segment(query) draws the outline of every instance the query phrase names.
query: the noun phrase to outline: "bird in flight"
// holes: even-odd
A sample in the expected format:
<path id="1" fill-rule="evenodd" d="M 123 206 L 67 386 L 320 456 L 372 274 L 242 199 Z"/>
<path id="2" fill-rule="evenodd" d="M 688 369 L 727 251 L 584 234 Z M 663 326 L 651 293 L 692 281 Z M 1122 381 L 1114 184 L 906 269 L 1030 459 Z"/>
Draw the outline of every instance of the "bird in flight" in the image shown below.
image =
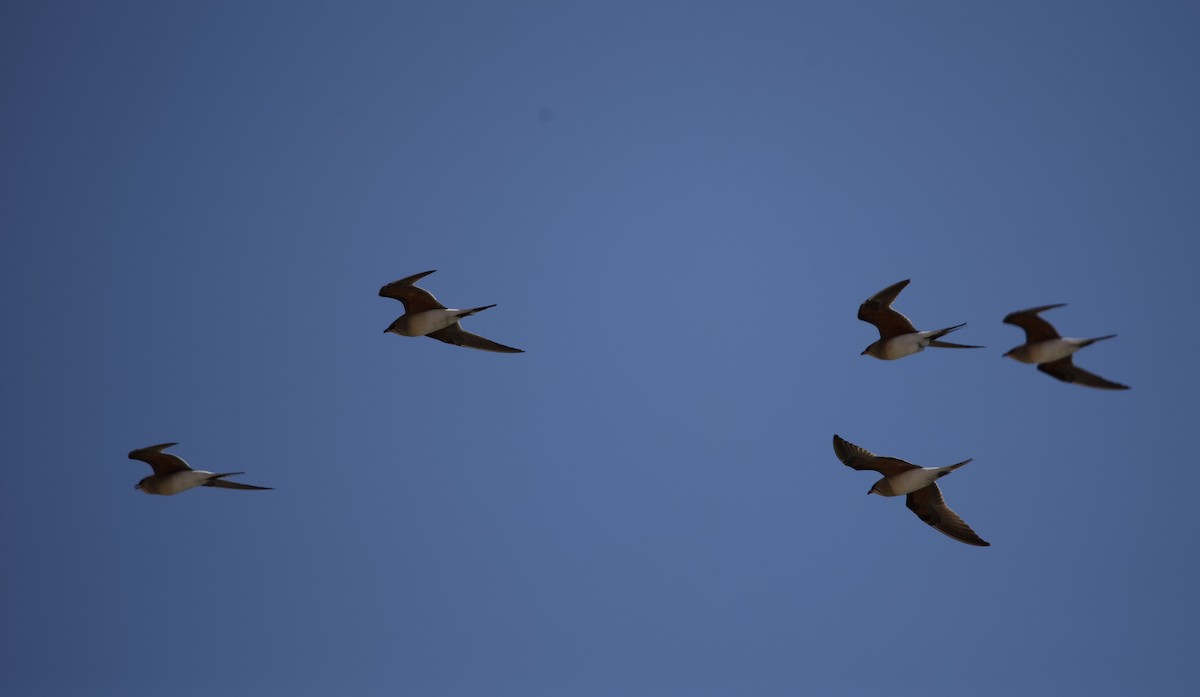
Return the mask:
<path id="1" fill-rule="evenodd" d="M 980 346 L 963 345 L 939 340 L 945 335 L 962 327 L 965 323 L 934 331 L 918 331 L 907 317 L 892 308 L 891 304 L 902 290 L 909 284 L 911 280 L 902 280 L 877 293 L 861 304 L 857 314 L 858 319 L 873 324 L 879 331 L 881 338 L 868 346 L 860 355 L 869 355 L 882 360 L 894 360 L 922 351 L 928 346 L 943 348 L 984 348 Z"/>
<path id="2" fill-rule="evenodd" d="M 923 521 L 943 533 L 964 543 L 977 546 L 991 546 L 983 540 L 945 503 L 936 481 L 973 460 L 969 459 L 946 467 L 929 468 L 921 467 L 897 458 L 878 456 L 867 450 L 846 441 L 835 434 L 833 438 L 833 446 L 835 453 L 844 464 L 856 470 L 875 470 L 884 476 L 874 484 L 868 493 L 889 496 L 907 495 L 906 506 Z"/>
<path id="3" fill-rule="evenodd" d="M 1064 338 L 1045 320 L 1038 315 L 1042 312 L 1062 306 L 1066 304 L 1052 304 L 1010 313 L 1002 321 L 1022 328 L 1026 335 L 1026 343 L 1011 349 L 1003 355 L 1024 363 L 1036 364 L 1038 370 L 1062 381 L 1101 389 L 1120 390 L 1130 389 L 1128 386 L 1110 381 L 1080 368 L 1073 363 L 1072 354 L 1083 348 L 1099 341 L 1114 338 L 1115 334 L 1086 339 Z"/>
<path id="4" fill-rule="evenodd" d="M 390 324 L 383 332 L 406 336 L 427 336 L 449 344 L 489 351 L 507 353 L 523 353 L 523 350 L 503 345 L 464 330 L 459 323 L 461 319 L 495 306 L 494 304 L 464 310 L 445 307 L 429 292 L 413 284 L 436 270 L 431 270 L 401 279 L 383 286 L 379 292 L 380 296 L 399 300 L 405 306 L 405 313 Z"/>
<path id="5" fill-rule="evenodd" d="M 129 453 L 128 458 L 145 462 L 152 467 L 154 474 L 144 478 L 134 487 L 149 494 L 172 495 L 199 486 L 246 490 L 268 490 L 272 488 L 256 486 L 225 480 L 228 476 L 244 474 L 244 472 L 215 473 L 201 470 L 193 470 L 181 457 L 162 451 L 178 443 L 164 443 L 135 450 Z"/>

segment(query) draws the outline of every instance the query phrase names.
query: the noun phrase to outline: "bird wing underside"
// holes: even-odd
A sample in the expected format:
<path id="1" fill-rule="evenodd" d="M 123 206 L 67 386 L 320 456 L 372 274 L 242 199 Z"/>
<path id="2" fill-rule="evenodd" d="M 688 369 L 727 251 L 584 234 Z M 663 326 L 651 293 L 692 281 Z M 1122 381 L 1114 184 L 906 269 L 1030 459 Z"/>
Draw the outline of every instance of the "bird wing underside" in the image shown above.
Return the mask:
<path id="1" fill-rule="evenodd" d="M 943 533 L 959 541 L 976 546 L 990 546 L 990 543 L 983 540 L 945 503 L 939 488 L 935 483 L 907 495 L 906 506 L 911 510 L 923 521 Z"/>
<path id="2" fill-rule="evenodd" d="M 432 309 L 441 309 L 445 307 L 429 292 L 412 284 L 435 271 L 431 270 L 395 281 L 384 286 L 379 291 L 380 296 L 396 299 L 403 303 L 407 313 L 416 313 Z"/>
<path id="3" fill-rule="evenodd" d="M 151 466 L 156 476 L 163 476 L 178 472 L 191 470 L 190 466 L 181 458 L 175 455 L 161 452 L 166 448 L 176 445 L 178 443 L 166 443 L 135 450 L 129 453 L 128 458 L 145 462 Z"/>
<path id="4" fill-rule="evenodd" d="M 881 339 L 889 339 L 893 337 L 916 332 L 917 330 L 908 318 L 896 310 L 890 308 L 872 309 L 865 304 L 859 309 L 858 318 L 875 326 L 879 331 Z"/>
<path id="5" fill-rule="evenodd" d="M 457 322 L 452 325 L 425 335 L 429 337 L 449 344 L 482 350 L 506 353 L 520 353 L 524 350 L 503 345 L 480 336 L 466 331 Z"/>
<path id="6" fill-rule="evenodd" d="M 844 464 L 856 470 L 871 470 L 879 472 L 885 476 L 890 476 L 918 467 L 910 463 L 896 458 L 886 457 L 880 457 L 865 449 L 851 443 L 835 435 L 834 440 L 834 446 L 835 453 Z"/>
<path id="7" fill-rule="evenodd" d="M 1051 309 L 1063 306 L 1063 304 L 1053 304 L 1010 313 L 1004 318 L 1004 322 L 1020 327 L 1026 332 L 1026 343 L 1034 343 L 1059 338 L 1059 334 L 1047 321 L 1040 317 L 1038 313 Z"/>
<path id="8" fill-rule="evenodd" d="M 1038 370 L 1052 376 L 1061 381 L 1102 389 L 1120 390 L 1129 389 L 1126 385 L 1112 382 L 1079 367 L 1074 364 L 1071 355 L 1055 361 L 1037 365 Z"/>
<path id="9" fill-rule="evenodd" d="M 265 487 L 257 486 L 221 479 L 211 479 L 203 484 L 203 486 L 241 490 L 271 490 L 271 487 Z"/>
<path id="10" fill-rule="evenodd" d="M 909 284 L 910 280 L 903 280 L 880 291 L 861 304 L 857 316 L 861 320 L 875 325 L 880 332 L 881 339 L 886 339 L 903 334 L 916 332 L 915 328 L 907 317 L 890 307 L 892 303 L 901 291 Z"/>

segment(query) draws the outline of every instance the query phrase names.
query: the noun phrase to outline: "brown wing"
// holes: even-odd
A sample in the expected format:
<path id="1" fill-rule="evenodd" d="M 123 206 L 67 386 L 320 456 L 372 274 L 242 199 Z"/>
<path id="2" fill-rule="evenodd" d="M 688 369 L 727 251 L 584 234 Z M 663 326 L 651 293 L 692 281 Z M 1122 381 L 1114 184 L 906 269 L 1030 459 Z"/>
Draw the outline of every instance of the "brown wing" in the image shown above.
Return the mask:
<path id="1" fill-rule="evenodd" d="M 270 490 L 273 488 L 250 485 L 221 479 L 211 479 L 202 486 L 242 490 Z"/>
<path id="2" fill-rule="evenodd" d="M 165 449 L 178 444 L 176 443 L 165 443 L 131 451 L 128 456 L 131 459 L 139 460 L 149 464 L 157 477 L 177 472 L 191 470 L 190 466 L 181 458 L 175 455 L 161 452 Z"/>
<path id="3" fill-rule="evenodd" d="M 1103 389 L 1120 390 L 1130 389 L 1128 386 L 1109 381 L 1099 376 L 1089 372 L 1073 364 L 1072 356 L 1068 356 L 1059 360 L 1037 365 L 1038 370 L 1067 383 L 1075 383 L 1081 385 Z"/>
<path id="4" fill-rule="evenodd" d="M 416 313 L 432 309 L 441 309 L 445 308 L 430 292 L 412 285 L 417 281 L 436 271 L 431 270 L 401 279 L 383 286 L 379 291 L 380 296 L 396 299 L 402 302 L 407 313 Z"/>
<path id="5" fill-rule="evenodd" d="M 1056 330 L 1045 320 L 1037 315 L 1044 311 L 1064 306 L 1066 304 L 1053 304 L 1024 310 L 1011 313 L 1004 318 L 1003 322 L 1021 327 L 1026 332 L 1026 343 L 1034 343 L 1053 339 L 1061 337 Z"/>
<path id="6" fill-rule="evenodd" d="M 937 485 L 932 484 L 907 495 L 906 506 L 911 510 L 923 521 L 948 536 L 965 543 L 978 546 L 990 546 L 990 544 L 982 539 L 951 509 L 947 506 Z"/>
<path id="7" fill-rule="evenodd" d="M 917 466 L 897 458 L 885 457 L 880 457 L 865 449 L 848 442 L 835 434 L 833 440 L 833 446 L 836 456 L 846 465 L 857 470 L 871 470 L 879 472 L 885 476 L 891 476 L 907 470 L 916 468 Z"/>
<path id="8" fill-rule="evenodd" d="M 881 339 L 887 339 L 892 337 L 917 331 L 907 317 L 890 307 L 891 304 L 902 290 L 909 284 L 911 280 L 903 280 L 877 293 L 861 304 L 857 316 L 860 320 L 873 324 L 879 330 Z"/>
<path id="9" fill-rule="evenodd" d="M 523 350 L 503 345 L 480 336 L 463 330 L 460 324 L 456 322 L 452 325 L 426 335 L 431 338 L 450 344 L 489 351 L 507 353 L 523 353 Z"/>

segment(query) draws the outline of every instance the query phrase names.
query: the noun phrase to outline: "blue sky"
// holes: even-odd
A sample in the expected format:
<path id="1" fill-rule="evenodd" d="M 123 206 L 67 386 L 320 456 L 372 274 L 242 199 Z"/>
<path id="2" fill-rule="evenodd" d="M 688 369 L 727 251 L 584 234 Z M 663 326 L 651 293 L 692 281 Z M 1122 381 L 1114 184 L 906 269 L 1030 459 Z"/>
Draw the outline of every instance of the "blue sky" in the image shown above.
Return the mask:
<path id="1" fill-rule="evenodd" d="M 432 3 L 6 3 L 0 9 L 0 196 L 6 484 L 0 492 L 4 556 L 0 691 L 24 695 L 554 695 L 1179 694 L 1191 686 L 1198 618 L 1194 455 L 1197 329 L 1191 313 L 1200 213 L 1200 8 L 1194 3 Z M 975 459 L 941 484 L 948 501 L 992 547 L 969 548 L 928 529 L 897 500 L 863 496 L 875 478 L 840 465 L 829 444 L 834 433 L 875 451 L 931 466 Z M 465 327 L 528 353 L 496 355 L 382 333 L 402 307 L 375 294 L 384 282 L 438 268 L 423 284 L 451 307 L 498 303 Z M 1077 355 L 1077 364 L 1134 389 L 1116 394 L 1064 384 L 1000 356 L 1023 336 L 999 321 L 1011 310 L 1059 302 L 1048 318 L 1066 336 L 1120 335 Z M 923 329 L 968 322 L 954 337 L 986 351 L 932 351 L 889 364 L 858 355 L 878 335 L 854 315 L 864 298 L 901 278 L 914 279 L 895 305 Z M 196 468 L 231 472 L 275 492 L 203 490 L 156 498 L 132 490 L 149 469 L 125 453 L 166 440 Z"/>

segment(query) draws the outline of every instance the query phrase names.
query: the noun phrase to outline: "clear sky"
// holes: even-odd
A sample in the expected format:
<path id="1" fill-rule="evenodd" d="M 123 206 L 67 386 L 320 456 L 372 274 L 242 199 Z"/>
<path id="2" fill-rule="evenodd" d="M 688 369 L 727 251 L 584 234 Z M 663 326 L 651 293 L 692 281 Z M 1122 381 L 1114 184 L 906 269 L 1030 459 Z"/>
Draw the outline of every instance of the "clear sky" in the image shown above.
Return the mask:
<path id="1" fill-rule="evenodd" d="M 3 309 L 5 483 L 1 490 L 0 693 L 15 695 L 202 695 L 641 696 L 1182 694 L 1193 688 L 1198 616 L 1196 401 L 1195 283 L 1200 196 L 1200 10 L 1196 2 L 6 2 L 0 5 L 0 299 Z M 899 500 L 865 496 L 876 476 L 844 468 L 830 448 L 834 432 L 873 451 L 932 466 L 975 459 L 941 483 L 947 500 L 992 547 L 964 546 L 923 525 Z M 382 333 L 403 308 L 375 294 L 384 283 L 433 268 L 423 285 L 452 307 L 498 304 L 464 326 L 528 353 L 502 356 Z M 1047 317 L 1066 336 L 1120 335 L 1077 354 L 1077 364 L 1134 389 L 1112 393 L 1063 384 L 1000 355 L 1024 340 L 1005 313 L 1061 301 Z M 886 364 L 858 354 L 878 336 L 854 314 L 867 296 L 902 278 L 914 279 L 895 305 L 923 329 L 969 322 L 954 338 L 984 351 L 934 350 Z M 269 493 L 202 489 L 162 498 L 132 490 L 149 469 L 125 453 L 166 440 L 197 469 L 237 472 Z"/>

